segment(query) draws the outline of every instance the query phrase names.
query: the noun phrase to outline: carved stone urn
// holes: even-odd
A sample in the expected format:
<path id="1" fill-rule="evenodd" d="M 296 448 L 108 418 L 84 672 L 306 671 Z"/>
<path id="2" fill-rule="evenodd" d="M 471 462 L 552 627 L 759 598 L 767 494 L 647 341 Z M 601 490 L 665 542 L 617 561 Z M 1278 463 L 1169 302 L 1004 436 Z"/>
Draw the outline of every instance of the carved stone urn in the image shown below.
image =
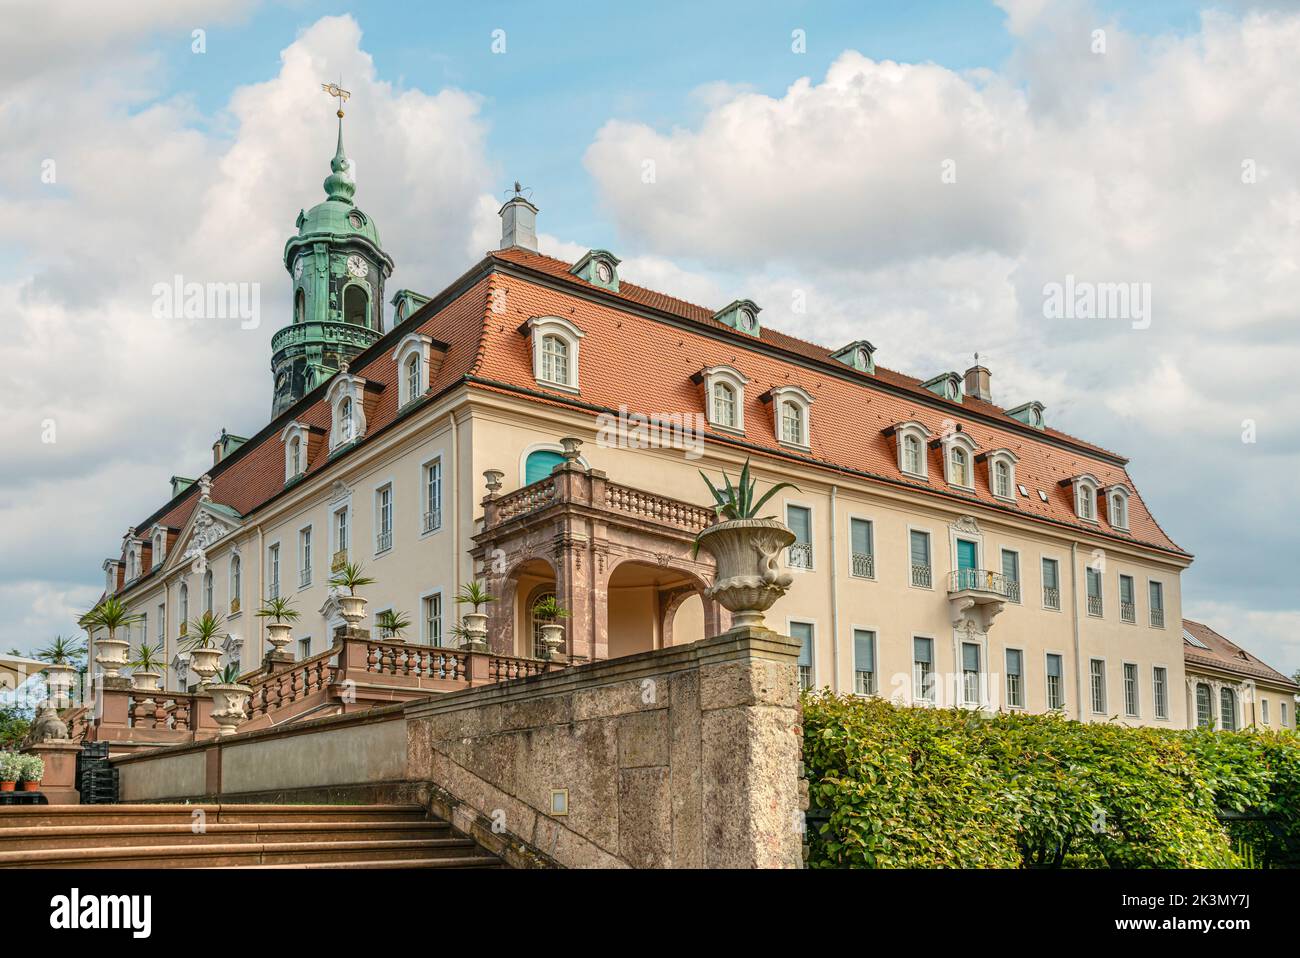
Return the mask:
<path id="1" fill-rule="evenodd" d="M 339 594 L 338 599 L 341 617 L 348 623 L 349 627 L 355 627 L 366 618 L 367 600 L 364 596 Z"/>
<path id="2" fill-rule="evenodd" d="M 274 652 L 279 653 L 291 642 L 291 636 L 292 626 L 287 623 L 274 622 L 266 625 L 267 640 L 273 648 Z"/>
<path id="3" fill-rule="evenodd" d="M 95 641 L 96 655 L 95 662 L 100 666 L 106 679 L 115 679 L 120 678 L 120 670 L 126 666 L 129 643 L 125 640 L 113 638 L 102 638 Z"/>
<path id="4" fill-rule="evenodd" d="M 466 634 L 464 648 L 468 651 L 488 651 L 488 644 L 487 639 L 488 629 L 487 625 L 488 617 L 486 613 L 475 612 L 463 613 L 462 620 Z"/>
<path id="5" fill-rule="evenodd" d="M 159 691 L 159 687 L 160 673 L 144 670 L 137 670 L 133 671 L 131 676 L 134 690 L 142 692 L 151 693 Z"/>
<path id="6" fill-rule="evenodd" d="M 542 637 L 542 641 L 546 649 L 545 657 L 549 660 L 556 660 L 564 658 L 564 626 L 559 623 L 547 623 L 539 625 Z"/>
<path id="7" fill-rule="evenodd" d="M 782 550 L 794 543 L 796 536 L 784 524 L 774 519 L 735 519 L 705 528 L 699 535 L 699 544 L 715 557 L 717 568 L 716 580 L 706 593 L 732 613 L 733 628 L 765 628 L 763 613 L 783 595 L 793 581 L 792 576 L 779 570 L 778 558 Z"/>
<path id="8" fill-rule="evenodd" d="M 219 729 L 218 734 L 222 736 L 234 734 L 239 724 L 247 719 L 247 707 L 252 691 L 250 686 L 234 683 L 217 683 L 206 687 L 213 697 L 213 705 L 212 718 L 217 722 Z"/>
<path id="9" fill-rule="evenodd" d="M 64 664 L 51 664 L 45 667 L 50 702 L 56 710 L 69 707 L 71 703 L 70 693 L 74 681 L 73 677 L 77 671 L 75 666 Z"/>
<path id="10" fill-rule="evenodd" d="M 211 677 L 219 671 L 219 660 L 223 651 L 217 647 L 198 647 L 190 650 L 189 666 L 190 670 L 200 677 L 200 687 L 206 688 Z"/>

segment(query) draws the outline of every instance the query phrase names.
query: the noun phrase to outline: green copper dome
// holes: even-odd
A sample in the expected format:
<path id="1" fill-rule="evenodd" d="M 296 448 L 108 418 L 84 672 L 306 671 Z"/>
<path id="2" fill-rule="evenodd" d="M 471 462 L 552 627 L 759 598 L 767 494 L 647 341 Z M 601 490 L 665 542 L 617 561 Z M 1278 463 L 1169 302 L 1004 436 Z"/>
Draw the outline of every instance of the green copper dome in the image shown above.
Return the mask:
<path id="1" fill-rule="evenodd" d="M 357 189 L 352 173 L 352 162 L 347 158 L 343 144 L 341 120 L 340 122 L 336 152 L 331 162 L 331 172 L 323 184 L 327 197 L 325 201 L 300 214 L 298 221 L 298 239 L 315 238 L 339 238 L 354 236 L 366 239 L 378 249 L 383 247 L 374 221 L 354 205 L 353 198 Z M 292 238 L 289 245 L 297 245 Z"/>

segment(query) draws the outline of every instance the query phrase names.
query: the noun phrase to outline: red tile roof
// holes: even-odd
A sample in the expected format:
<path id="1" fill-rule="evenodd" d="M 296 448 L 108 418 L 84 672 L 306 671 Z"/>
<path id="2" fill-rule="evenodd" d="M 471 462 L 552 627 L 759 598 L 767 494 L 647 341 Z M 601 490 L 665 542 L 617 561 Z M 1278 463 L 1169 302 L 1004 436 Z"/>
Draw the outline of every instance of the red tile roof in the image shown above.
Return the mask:
<path id="1" fill-rule="evenodd" d="M 1211 666 L 1300 691 L 1300 687 L 1290 678 L 1272 668 L 1233 642 L 1202 623 L 1183 618 L 1182 623 L 1184 631 L 1193 636 L 1208 648 L 1198 648 L 1184 637 L 1184 658 L 1186 664 Z"/>

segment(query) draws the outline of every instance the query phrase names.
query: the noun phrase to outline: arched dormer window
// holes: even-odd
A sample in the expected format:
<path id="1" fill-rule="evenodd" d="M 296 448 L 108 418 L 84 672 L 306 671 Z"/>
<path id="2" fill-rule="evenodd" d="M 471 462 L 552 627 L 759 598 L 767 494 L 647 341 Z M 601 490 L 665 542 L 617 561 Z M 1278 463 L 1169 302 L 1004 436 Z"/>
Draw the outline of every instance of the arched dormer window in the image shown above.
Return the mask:
<path id="1" fill-rule="evenodd" d="M 989 491 L 996 498 L 1010 502 L 1015 502 L 1016 486 L 1016 465 L 1019 458 L 1007 448 L 999 448 L 984 454 L 981 458 L 987 462 L 989 474 Z"/>
<path id="2" fill-rule="evenodd" d="M 709 423 L 716 428 L 737 433 L 744 433 L 744 388 L 749 379 L 731 366 L 712 366 L 701 370 L 692 377 L 694 382 L 703 384 L 706 413 Z"/>
<path id="3" fill-rule="evenodd" d="M 532 339 L 534 376 L 538 383 L 549 387 L 575 392 L 579 390 L 579 346 L 584 334 L 577 326 L 567 320 L 556 317 L 534 317 L 527 322 L 526 328 Z"/>
<path id="4" fill-rule="evenodd" d="M 1106 488 L 1107 518 L 1110 525 L 1117 530 L 1125 531 L 1129 530 L 1129 505 L 1130 491 L 1127 486 L 1121 483 L 1117 483 Z"/>
<path id="5" fill-rule="evenodd" d="M 1096 508 L 1097 496 L 1100 484 L 1096 478 L 1090 474 L 1084 473 L 1062 481 L 1062 485 L 1071 484 L 1076 516 L 1084 521 L 1097 522 Z"/>
<path id="6" fill-rule="evenodd" d="M 291 421 L 282 432 L 281 439 L 285 447 L 285 483 L 289 482 L 304 474 L 308 466 L 309 450 L 309 428 L 299 421 Z"/>
<path id="7" fill-rule="evenodd" d="M 167 537 L 167 533 L 165 527 L 156 527 L 152 536 L 152 546 L 151 553 L 152 567 L 156 569 L 161 566 L 165 558 Z"/>
<path id="8" fill-rule="evenodd" d="M 918 421 L 910 420 L 895 424 L 884 430 L 885 435 L 894 437 L 898 467 L 904 475 L 922 479 L 928 479 L 927 457 L 925 453 L 926 443 L 931 434 L 928 428 Z"/>
<path id="9" fill-rule="evenodd" d="M 941 441 L 943 449 L 948 484 L 970 490 L 974 490 L 973 459 L 978 446 L 968 434 L 958 429 L 945 436 Z"/>
<path id="10" fill-rule="evenodd" d="M 810 449 L 810 407 L 813 401 L 811 395 L 798 386 L 783 386 L 771 389 L 765 398 L 773 405 L 775 435 L 781 444 L 802 449 Z"/>
<path id="11" fill-rule="evenodd" d="M 331 410 L 330 452 L 341 446 L 364 437 L 366 429 L 366 418 L 363 400 L 366 381 L 345 371 L 338 372 L 326 394 L 326 400 Z"/>
<path id="12" fill-rule="evenodd" d="M 339 421 L 339 433 L 341 442 L 349 442 L 355 438 L 355 421 L 353 413 L 353 401 L 350 396 L 346 396 L 341 399 L 337 409 Z"/>
<path id="13" fill-rule="evenodd" d="M 354 283 L 345 288 L 343 302 L 344 322 L 353 325 L 370 327 L 369 309 L 369 294 L 363 286 Z"/>
<path id="14" fill-rule="evenodd" d="M 401 340 L 394 351 L 393 358 L 399 372 L 398 386 L 399 390 L 398 403 L 400 408 L 426 394 L 430 386 L 432 338 L 422 333 L 410 333 Z"/>

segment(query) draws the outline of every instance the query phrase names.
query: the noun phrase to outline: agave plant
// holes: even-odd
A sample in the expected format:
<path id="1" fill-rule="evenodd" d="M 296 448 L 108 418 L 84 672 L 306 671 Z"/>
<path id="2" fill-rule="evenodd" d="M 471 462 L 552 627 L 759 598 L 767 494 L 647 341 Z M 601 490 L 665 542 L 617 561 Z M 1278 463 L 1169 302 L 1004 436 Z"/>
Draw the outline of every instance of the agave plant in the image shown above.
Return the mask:
<path id="1" fill-rule="evenodd" d="M 67 639 L 60 635 L 56 637 L 51 644 L 35 652 L 35 658 L 53 665 L 59 665 L 63 666 L 76 664 L 86 653 L 87 649 L 85 643 L 72 639 Z"/>
<path id="2" fill-rule="evenodd" d="M 737 483 L 733 485 L 727 473 L 723 470 L 724 487 L 720 489 L 700 470 L 700 474 L 715 500 L 714 510 L 720 521 L 743 520 L 772 517 L 759 515 L 759 511 L 777 492 L 788 488 L 800 491 L 793 483 L 783 481 L 775 484 L 761 496 L 757 496 L 757 480 L 751 477 L 748 457 L 742 467 Z M 698 534 L 694 544 L 693 554 L 698 554 L 700 542 Z"/>
<path id="3" fill-rule="evenodd" d="M 137 650 L 135 659 L 127 664 L 133 669 L 148 672 L 154 672 L 164 668 L 164 663 L 162 658 L 163 652 L 162 645 L 158 644 L 151 646 L 146 643 L 142 643 Z"/>
<path id="4" fill-rule="evenodd" d="M 571 612 L 559 603 L 554 595 L 548 595 L 534 603 L 532 613 L 536 618 L 553 620 L 571 617 Z"/>
<path id="5" fill-rule="evenodd" d="M 264 600 L 261 608 L 255 613 L 257 617 L 273 619 L 276 623 L 293 622 L 300 618 L 300 611 L 292 608 L 292 600 L 287 597 L 276 596 L 276 597 Z"/>
<path id="6" fill-rule="evenodd" d="M 128 612 L 127 607 L 119 599 L 110 596 L 101 601 L 87 617 L 92 626 L 105 628 L 108 632 L 110 640 L 114 640 L 116 631 L 120 627 L 128 627 L 144 620 L 143 614 Z"/>
<path id="7" fill-rule="evenodd" d="M 463 585 L 455 597 L 455 602 L 459 604 L 468 604 L 472 606 L 475 613 L 478 613 L 481 606 L 496 601 L 496 597 L 487 592 L 486 588 L 477 579 Z"/>
<path id="8" fill-rule="evenodd" d="M 358 563 L 347 562 L 331 577 L 330 584 L 337 588 L 347 587 L 350 596 L 356 596 L 356 588 L 374 584 L 375 578 L 364 575 L 362 565 Z"/>
<path id="9" fill-rule="evenodd" d="M 473 636 L 463 621 L 459 621 L 449 629 L 449 634 L 458 640 L 460 645 L 473 640 Z"/>
<path id="10" fill-rule="evenodd" d="M 377 614 L 376 625 L 385 636 L 400 637 L 410 628 L 412 623 L 408 613 L 388 609 Z"/>
<path id="11" fill-rule="evenodd" d="M 188 649 L 214 648 L 216 644 L 216 638 L 221 632 L 224 624 L 222 616 L 206 610 L 201 617 L 192 620 L 188 623 L 187 636 L 182 644 Z"/>
<path id="12" fill-rule="evenodd" d="M 235 663 L 231 662 L 226 664 L 218 674 L 213 677 L 213 681 L 218 684 L 223 684 L 230 685 L 239 684 L 240 672 L 239 666 Z"/>

